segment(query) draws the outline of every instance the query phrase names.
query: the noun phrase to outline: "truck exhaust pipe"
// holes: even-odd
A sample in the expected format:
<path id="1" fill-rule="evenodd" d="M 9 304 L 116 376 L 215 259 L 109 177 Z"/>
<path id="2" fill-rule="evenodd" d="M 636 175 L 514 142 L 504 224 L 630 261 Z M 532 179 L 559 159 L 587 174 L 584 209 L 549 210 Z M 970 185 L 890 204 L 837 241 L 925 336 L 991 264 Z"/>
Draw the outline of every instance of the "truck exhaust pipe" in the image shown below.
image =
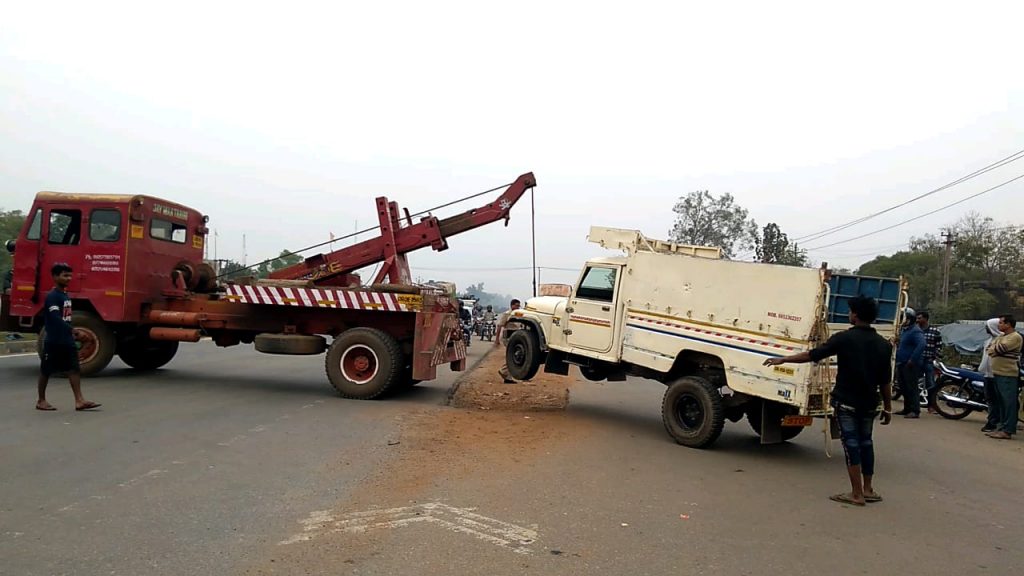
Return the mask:
<path id="1" fill-rule="evenodd" d="M 152 310 L 145 316 L 145 321 L 152 324 L 173 326 L 196 327 L 200 327 L 201 314 L 196 312 L 181 312 Z"/>
<path id="2" fill-rule="evenodd" d="M 155 327 L 150 329 L 149 334 L 150 339 L 161 341 L 198 342 L 201 337 L 201 333 L 199 329 L 178 328 L 164 327 Z"/>

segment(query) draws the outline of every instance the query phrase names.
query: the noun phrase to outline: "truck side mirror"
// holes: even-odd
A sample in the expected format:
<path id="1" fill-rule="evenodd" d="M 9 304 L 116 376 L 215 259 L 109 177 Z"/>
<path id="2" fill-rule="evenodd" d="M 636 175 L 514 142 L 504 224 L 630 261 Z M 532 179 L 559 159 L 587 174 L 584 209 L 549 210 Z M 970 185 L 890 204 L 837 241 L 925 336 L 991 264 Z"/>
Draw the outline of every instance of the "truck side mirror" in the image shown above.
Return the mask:
<path id="1" fill-rule="evenodd" d="M 6 249 L 9 253 L 14 254 L 15 252 L 15 247 L 16 243 L 15 240 L 7 240 L 5 244 Z"/>

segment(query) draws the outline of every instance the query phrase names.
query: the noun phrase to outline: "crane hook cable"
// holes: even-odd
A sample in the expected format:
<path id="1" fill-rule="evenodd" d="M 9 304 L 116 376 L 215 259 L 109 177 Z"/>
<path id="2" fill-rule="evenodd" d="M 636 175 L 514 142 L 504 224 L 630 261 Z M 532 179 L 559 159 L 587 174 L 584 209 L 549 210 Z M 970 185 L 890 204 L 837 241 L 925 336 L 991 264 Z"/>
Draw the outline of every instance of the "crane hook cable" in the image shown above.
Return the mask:
<path id="1" fill-rule="evenodd" d="M 513 182 L 486 190 L 410 215 L 410 218 L 421 216 L 445 208 L 485 195 L 507 188 L 515 183 Z M 336 238 L 316 244 L 294 251 L 288 251 L 292 254 L 299 254 L 330 244 L 379 229 L 380 225 L 377 225 Z M 215 277 L 215 280 L 227 275 L 234 275 L 240 272 L 261 266 L 279 258 L 278 256 L 229 272 L 223 273 Z"/>

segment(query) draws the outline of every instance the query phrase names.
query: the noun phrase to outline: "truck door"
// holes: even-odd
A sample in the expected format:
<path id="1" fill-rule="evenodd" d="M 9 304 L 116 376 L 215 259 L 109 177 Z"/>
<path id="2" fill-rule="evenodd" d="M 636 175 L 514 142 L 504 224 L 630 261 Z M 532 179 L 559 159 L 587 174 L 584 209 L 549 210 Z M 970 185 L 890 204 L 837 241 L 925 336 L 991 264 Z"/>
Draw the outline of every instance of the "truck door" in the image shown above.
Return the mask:
<path id="1" fill-rule="evenodd" d="M 614 333 L 614 323 L 616 310 L 615 297 L 620 267 L 615 266 L 590 266 L 585 270 L 579 283 L 569 302 L 567 325 L 569 331 L 567 341 L 570 346 L 599 352 L 605 352 L 611 350 Z"/>
<path id="2" fill-rule="evenodd" d="M 80 291 L 86 271 L 83 265 L 82 242 L 83 224 L 82 211 L 78 205 L 65 206 L 55 205 L 47 208 L 44 218 L 43 240 L 39 246 L 42 252 L 41 265 L 39 272 L 41 293 L 45 293 L 53 287 L 49 271 L 55 263 L 61 262 L 70 265 L 73 271 L 72 280 L 68 288 L 69 293 L 74 294 Z"/>
<path id="3" fill-rule="evenodd" d="M 42 286 L 40 280 L 47 276 L 40 271 L 41 248 L 40 241 L 42 234 L 44 209 L 40 207 L 34 210 L 26 220 L 24 230 L 16 242 L 16 251 L 14 255 L 13 273 L 11 291 L 12 315 L 25 316 L 33 316 L 38 305 L 41 305 L 46 287 Z"/>

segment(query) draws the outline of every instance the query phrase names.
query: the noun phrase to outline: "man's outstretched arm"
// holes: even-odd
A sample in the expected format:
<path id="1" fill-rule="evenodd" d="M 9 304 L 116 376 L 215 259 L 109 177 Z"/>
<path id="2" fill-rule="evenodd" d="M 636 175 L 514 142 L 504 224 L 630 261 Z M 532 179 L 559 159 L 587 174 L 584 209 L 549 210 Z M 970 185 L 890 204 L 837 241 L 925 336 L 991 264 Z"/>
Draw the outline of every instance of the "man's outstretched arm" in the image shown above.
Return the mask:
<path id="1" fill-rule="evenodd" d="M 787 363 L 804 363 L 811 362 L 812 360 L 810 351 L 805 351 L 797 354 L 783 357 L 775 357 L 766 359 L 763 364 L 765 366 L 774 366 Z"/>

